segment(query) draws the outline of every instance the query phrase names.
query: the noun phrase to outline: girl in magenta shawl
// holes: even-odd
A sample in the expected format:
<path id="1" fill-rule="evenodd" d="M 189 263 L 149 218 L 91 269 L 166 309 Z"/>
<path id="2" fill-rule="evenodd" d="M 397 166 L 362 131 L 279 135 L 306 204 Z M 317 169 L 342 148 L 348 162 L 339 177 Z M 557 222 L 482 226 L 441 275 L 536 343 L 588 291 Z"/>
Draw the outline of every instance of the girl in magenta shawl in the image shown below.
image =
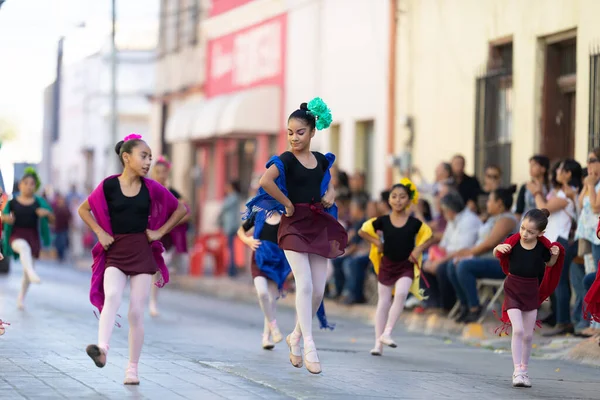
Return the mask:
<path id="1" fill-rule="evenodd" d="M 165 249 L 164 260 L 171 274 L 178 271 L 178 267 L 172 267 L 173 263 L 176 266 L 188 265 L 187 254 L 188 256 L 187 239 L 187 226 L 190 219 L 189 212 L 170 233 L 162 237 L 161 241 Z M 159 156 L 152 170 L 152 178 L 170 191 L 180 203 L 186 206 L 186 210 L 189 210 L 184 201 L 180 193 L 173 188 L 167 186 L 167 183 L 171 166 L 170 162 L 163 156 Z M 157 304 L 158 290 L 158 286 L 153 285 L 151 290 L 150 297 L 149 309 L 151 317 L 157 317 L 159 314 Z M 157 272 L 154 279 L 155 283 L 159 280 L 160 276 Z"/>
<path id="2" fill-rule="evenodd" d="M 98 343 L 87 346 L 86 352 L 100 369 L 106 364 L 109 344 L 117 313 L 128 276 L 130 280 L 130 302 L 128 316 L 130 328 L 129 335 L 129 360 L 124 385 L 139 385 L 137 369 L 144 338 L 143 317 L 149 294 L 153 275 L 158 272 L 162 275 L 156 285 L 162 287 L 170 278 L 162 256 L 164 249 L 161 238 L 170 232 L 187 213 L 186 208 L 162 185 L 146 178 L 151 162 L 151 151 L 140 135 L 131 134 L 117 144 L 115 149 L 124 168 L 122 174 L 108 177 L 96 188 L 79 208 L 79 215 L 98 237 L 98 242 L 92 250 L 93 262 L 90 301 L 100 311 Z"/>

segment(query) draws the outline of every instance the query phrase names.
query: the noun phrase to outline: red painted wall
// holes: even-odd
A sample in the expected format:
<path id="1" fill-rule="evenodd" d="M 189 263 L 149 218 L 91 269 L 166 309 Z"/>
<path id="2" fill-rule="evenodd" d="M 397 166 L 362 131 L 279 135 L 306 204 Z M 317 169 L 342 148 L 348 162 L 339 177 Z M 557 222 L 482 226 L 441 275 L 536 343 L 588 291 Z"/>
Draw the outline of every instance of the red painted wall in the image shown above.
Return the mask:
<path id="1" fill-rule="evenodd" d="M 212 0 L 212 4 L 209 15 L 211 17 L 221 14 L 243 5 L 248 3 L 253 0 Z"/>

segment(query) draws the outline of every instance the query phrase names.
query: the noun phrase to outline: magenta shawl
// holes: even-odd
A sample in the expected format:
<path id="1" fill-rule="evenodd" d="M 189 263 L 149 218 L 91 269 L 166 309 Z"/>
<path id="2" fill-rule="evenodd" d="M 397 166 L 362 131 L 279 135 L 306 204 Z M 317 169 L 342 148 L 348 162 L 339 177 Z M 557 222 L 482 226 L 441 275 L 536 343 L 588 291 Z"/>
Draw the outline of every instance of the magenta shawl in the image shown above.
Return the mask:
<path id="1" fill-rule="evenodd" d="M 149 192 L 151 201 L 150 213 L 148 221 L 148 229 L 157 230 L 162 227 L 179 206 L 179 201 L 165 188 L 154 180 L 142 178 Z M 92 255 L 93 259 L 90 298 L 91 303 L 101 312 L 104 304 L 105 297 L 103 283 L 106 255 L 105 250 L 99 242 L 92 248 Z M 100 227 L 109 234 L 112 235 L 108 206 L 103 189 L 103 180 L 88 197 L 88 202 L 95 218 Z M 162 288 L 169 281 L 169 273 L 162 256 L 164 248 L 160 241 L 154 241 L 151 245 L 152 251 L 162 277 L 155 285 Z M 109 179 L 119 175 L 114 175 L 105 179 Z"/>

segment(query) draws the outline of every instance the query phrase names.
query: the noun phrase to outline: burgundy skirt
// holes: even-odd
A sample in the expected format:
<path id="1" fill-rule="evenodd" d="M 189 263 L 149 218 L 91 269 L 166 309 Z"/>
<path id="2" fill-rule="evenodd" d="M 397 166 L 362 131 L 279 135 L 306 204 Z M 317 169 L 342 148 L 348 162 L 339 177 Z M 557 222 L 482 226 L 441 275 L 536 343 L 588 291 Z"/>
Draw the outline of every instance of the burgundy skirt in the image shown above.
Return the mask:
<path id="1" fill-rule="evenodd" d="M 518 309 L 522 311 L 531 311 L 539 309 L 539 286 L 540 284 L 538 278 L 528 278 L 520 277 L 515 275 L 509 274 L 506 279 L 504 284 L 505 302 L 504 302 L 506 310 L 513 309 Z"/>
<path id="2" fill-rule="evenodd" d="M 253 252 L 251 258 L 252 256 L 251 267 L 251 275 L 253 279 L 257 277 L 263 277 L 269 280 L 271 279 L 260 269 L 256 263 L 255 258 L 255 253 Z"/>
<path id="3" fill-rule="evenodd" d="M 37 228 L 31 228 L 13 227 L 9 243 L 16 239 L 22 239 L 26 241 L 29 245 L 31 249 L 32 256 L 34 259 L 38 259 L 40 254 L 41 248 L 40 235 Z"/>
<path id="4" fill-rule="evenodd" d="M 391 260 L 384 256 L 383 255 L 380 265 L 378 276 L 378 281 L 382 284 L 388 286 L 394 286 L 399 279 L 405 277 L 412 279 L 414 279 L 414 264 L 408 260 L 401 261 L 399 262 Z"/>
<path id="5" fill-rule="evenodd" d="M 106 267 L 116 267 L 128 276 L 142 274 L 155 274 L 158 270 L 158 268 L 152 252 L 151 246 L 145 233 L 136 233 L 134 234 L 114 235 L 114 242 L 109 248 L 106 255 Z"/>
<path id="6" fill-rule="evenodd" d="M 331 259 L 338 257 L 344 254 L 348 241 L 348 237 L 346 231 L 332 215 L 326 213 L 321 204 L 296 204 L 294 215 L 291 217 L 282 216 L 278 233 L 278 244 L 281 249 L 303 253 L 316 254 L 326 258 Z"/>

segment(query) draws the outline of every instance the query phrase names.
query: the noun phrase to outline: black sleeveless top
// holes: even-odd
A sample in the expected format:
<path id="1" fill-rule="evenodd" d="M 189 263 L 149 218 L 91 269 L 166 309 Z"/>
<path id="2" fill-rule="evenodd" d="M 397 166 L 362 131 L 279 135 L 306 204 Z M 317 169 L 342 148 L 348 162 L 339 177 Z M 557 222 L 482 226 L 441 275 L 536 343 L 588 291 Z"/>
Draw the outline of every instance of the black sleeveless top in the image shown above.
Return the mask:
<path id="1" fill-rule="evenodd" d="M 277 244 L 278 242 L 277 237 L 280 224 L 279 223 L 274 225 L 269 223 L 265 222 L 259 236 L 259 240 L 264 241 L 269 241 Z M 245 233 L 247 232 L 255 226 L 255 218 L 256 214 L 252 214 L 252 216 L 243 223 L 242 227 Z"/>
<path id="2" fill-rule="evenodd" d="M 111 227 L 113 234 L 124 234 L 141 233 L 145 232 L 147 228 L 150 210 L 150 197 L 149 190 L 143 182 L 139 193 L 133 197 L 128 197 L 124 195 L 121 189 L 118 177 L 114 177 L 104 181 L 103 187 L 103 191 L 108 204 Z"/>
<path id="3" fill-rule="evenodd" d="M 323 154 L 316 152 L 312 152 L 317 161 L 317 166 L 313 169 L 308 169 L 289 151 L 279 155 L 284 166 L 287 190 L 288 190 L 288 197 L 293 204 L 306 203 L 317 203 L 321 201 L 321 184 L 329 163 Z"/>
<path id="4" fill-rule="evenodd" d="M 40 207 L 40 206 L 36 198 L 33 203 L 29 205 L 24 205 L 19 202 L 15 199 L 10 200 L 9 205 L 9 210 L 13 213 L 15 218 L 14 227 L 17 228 L 37 229 L 39 217 L 36 213 L 36 209 Z"/>

